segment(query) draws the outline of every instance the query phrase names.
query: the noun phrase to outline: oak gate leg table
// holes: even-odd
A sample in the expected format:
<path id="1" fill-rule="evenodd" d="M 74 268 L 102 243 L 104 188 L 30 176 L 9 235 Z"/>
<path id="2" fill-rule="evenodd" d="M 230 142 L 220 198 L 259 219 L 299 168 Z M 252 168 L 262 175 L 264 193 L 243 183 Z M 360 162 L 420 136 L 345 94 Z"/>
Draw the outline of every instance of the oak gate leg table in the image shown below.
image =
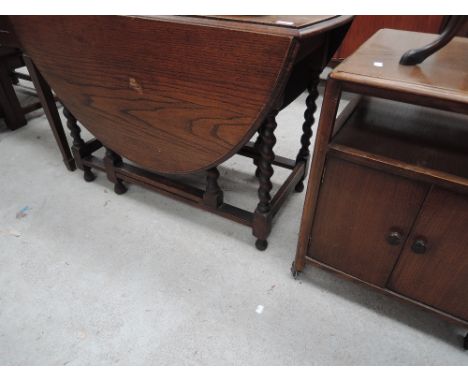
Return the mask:
<path id="1" fill-rule="evenodd" d="M 302 191 L 308 158 L 319 75 L 341 42 L 352 20 L 351 16 L 217 16 L 204 17 L 166 16 L 148 17 L 109 16 L 75 17 L 14 16 L 10 19 L 20 43 L 66 107 L 65 114 L 73 140 L 72 150 L 78 168 L 84 171 L 85 180 L 92 181 L 95 176 L 91 169 L 104 171 L 119 195 L 127 190 L 123 182 L 138 184 L 252 227 L 258 249 L 265 250 L 273 219 L 291 190 Z M 218 166 L 236 153 L 252 158 L 257 168 L 259 202 L 253 213 L 223 202 L 223 193 L 218 183 L 219 175 Z M 307 89 L 308 93 L 301 143 L 295 160 L 274 155 L 276 119 L 277 113 Z M 173 179 L 169 175 L 198 173 L 206 171 L 206 188 L 202 190 Z M 275 195 L 271 195 L 273 166 L 287 168 L 292 172 Z M 97 138 L 85 142 L 81 137 L 78 121 Z M 93 155 L 102 146 L 107 150 L 103 159 Z M 258 138 L 252 143 L 248 141 L 258 132 Z"/>

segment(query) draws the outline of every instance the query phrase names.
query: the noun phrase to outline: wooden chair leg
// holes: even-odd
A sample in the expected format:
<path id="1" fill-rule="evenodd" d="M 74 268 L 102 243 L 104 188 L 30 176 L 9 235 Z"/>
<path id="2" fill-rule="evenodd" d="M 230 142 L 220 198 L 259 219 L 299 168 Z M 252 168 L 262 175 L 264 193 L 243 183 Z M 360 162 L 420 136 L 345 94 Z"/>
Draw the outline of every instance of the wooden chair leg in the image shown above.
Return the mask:
<path id="1" fill-rule="evenodd" d="M 10 76 L 10 69 L 0 61 L 0 107 L 2 110 L 2 114 L 8 128 L 12 130 L 15 130 L 20 127 L 26 125 L 27 122 L 13 86 L 12 78 Z"/>
<path id="2" fill-rule="evenodd" d="M 69 147 L 53 94 L 51 89 L 34 64 L 28 56 L 24 56 L 24 60 L 34 86 L 36 90 L 42 106 L 62 156 L 65 165 L 68 170 L 73 171 L 77 168 Z"/>
<path id="3" fill-rule="evenodd" d="M 81 130 L 77 123 L 77 120 L 69 110 L 64 106 L 63 113 L 67 120 L 67 126 L 73 139 L 73 143 L 71 148 L 75 161 L 77 168 L 78 168 L 84 171 L 84 180 L 88 182 L 93 181 L 96 177 L 89 166 L 83 165 L 82 161 L 81 152 L 85 144 L 84 140 L 81 137 Z"/>
<path id="4" fill-rule="evenodd" d="M 115 171 L 115 167 L 122 165 L 123 161 L 122 162 L 122 157 L 110 149 L 106 147 L 106 154 L 104 160 L 104 165 L 106 170 L 107 176 L 110 181 L 114 183 L 114 192 L 119 195 L 123 194 L 127 191 L 127 187 L 123 184 L 122 180 L 117 178 Z"/>
<path id="5" fill-rule="evenodd" d="M 313 134 L 312 127 L 315 121 L 314 115 L 317 109 L 316 103 L 319 93 L 317 88 L 320 80 L 320 72 L 316 71 L 313 76 L 312 79 L 307 88 L 309 94 L 306 99 L 306 109 L 304 113 L 304 121 L 302 127 L 303 133 L 301 137 L 301 147 L 296 158 L 296 163 L 303 162 L 308 162 L 310 154 L 309 148 L 311 140 Z M 303 182 L 305 177 L 305 173 L 304 176 L 295 188 L 295 192 L 302 192 L 304 188 Z"/>
<path id="6" fill-rule="evenodd" d="M 271 197 L 270 192 L 272 188 L 271 178 L 274 172 L 272 164 L 275 157 L 273 149 L 276 142 L 276 138 L 274 132 L 277 126 L 276 120 L 277 109 L 268 115 L 261 130 L 261 141 L 259 149 L 260 153 L 260 157 L 258 161 L 259 177 L 260 184 L 258 192 L 259 202 L 254 213 L 253 224 L 253 235 L 257 237 L 256 244 L 257 249 L 261 250 L 265 250 L 268 244 L 266 240 L 271 230 L 272 217 L 270 212 L 271 210 Z"/>
<path id="7" fill-rule="evenodd" d="M 206 190 L 203 196 L 203 201 L 205 205 L 215 208 L 219 207 L 223 202 L 223 192 L 219 186 L 218 181 L 220 174 L 217 168 L 215 167 L 208 170 L 207 169 L 206 186 Z"/>

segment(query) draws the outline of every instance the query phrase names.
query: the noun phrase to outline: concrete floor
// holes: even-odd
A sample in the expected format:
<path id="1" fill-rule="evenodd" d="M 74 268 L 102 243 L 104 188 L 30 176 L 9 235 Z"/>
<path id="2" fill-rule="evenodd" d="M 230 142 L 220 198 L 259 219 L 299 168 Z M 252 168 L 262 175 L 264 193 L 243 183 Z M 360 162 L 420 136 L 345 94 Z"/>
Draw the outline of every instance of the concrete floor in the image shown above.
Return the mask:
<path id="1" fill-rule="evenodd" d="M 468 353 L 461 349 L 462 330 L 412 306 L 406 305 L 321 270 L 309 267 L 297 282 L 291 278 L 289 269 L 295 253 L 304 194 L 293 194 L 276 221 L 265 252 L 256 251 L 250 229 L 135 186 L 122 196 L 116 196 L 102 173 L 94 183 L 84 183 L 81 172 L 69 173 L 64 167 L 43 113 L 35 111 L 26 127 L 13 132 L 0 125 L 0 365 L 365 365 L 468 365 Z M 221 170 L 221 181 L 228 201 L 253 208 L 256 203 L 256 182 L 250 160 L 235 156 Z M 302 97 L 279 115 L 277 153 L 294 157 L 298 148 L 304 101 Z M 274 178 L 276 185 L 285 174 L 277 172 Z"/>

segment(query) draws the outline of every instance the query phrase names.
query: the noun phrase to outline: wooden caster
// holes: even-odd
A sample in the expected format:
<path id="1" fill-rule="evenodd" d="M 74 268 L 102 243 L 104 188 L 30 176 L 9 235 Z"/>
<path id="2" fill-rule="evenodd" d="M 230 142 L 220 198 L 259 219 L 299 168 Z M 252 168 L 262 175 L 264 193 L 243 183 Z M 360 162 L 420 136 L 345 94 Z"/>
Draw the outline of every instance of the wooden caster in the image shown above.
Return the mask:
<path id="1" fill-rule="evenodd" d="M 257 239 L 255 245 L 258 250 L 262 251 L 266 249 L 268 245 L 268 244 L 267 240 Z"/>

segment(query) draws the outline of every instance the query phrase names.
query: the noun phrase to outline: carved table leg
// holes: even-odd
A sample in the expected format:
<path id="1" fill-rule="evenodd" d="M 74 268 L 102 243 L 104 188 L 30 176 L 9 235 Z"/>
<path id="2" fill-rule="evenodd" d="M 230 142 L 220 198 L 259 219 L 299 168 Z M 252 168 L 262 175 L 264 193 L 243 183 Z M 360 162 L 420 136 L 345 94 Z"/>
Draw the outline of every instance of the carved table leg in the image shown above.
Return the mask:
<path id="1" fill-rule="evenodd" d="M 84 177 L 85 181 L 89 182 L 93 181 L 96 177 L 89 166 L 82 165 L 81 156 L 81 151 L 85 143 L 81 136 L 81 130 L 77 123 L 77 120 L 69 110 L 64 106 L 63 113 L 67 120 L 67 126 L 73 139 L 72 150 L 73 156 L 75 160 L 76 164 L 78 168 L 84 171 Z"/>
<path id="2" fill-rule="evenodd" d="M 263 125 L 259 129 L 257 138 L 254 144 L 254 148 L 256 152 L 259 152 L 261 144 L 261 140 Z M 256 166 L 255 177 L 259 178 L 260 174 L 260 171 L 258 167 L 258 158 L 255 158 L 253 161 L 254 165 Z"/>
<path id="3" fill-rule="evenodd" d="M 203 201 L 205 205 L 215 208 L 219 207 L 223 202 L 223 192 L 219 186 L 218 181 L 220 174 L 217 168 L 215 167 L 208 170 L 207 171 L 206 184 L 206 188 L 205 192 L 203 196 Z"/>
<path id="4" fill-rule="evenodd" d="M 296 158 L 296 164 L 300 162 L 307 162 L 309 158 L 310 154 L 309 148 L 312 135 L 313 134 L 312 127 L 315 121 L 314 114 L 317 109 L 316 101 L 318 97 L 319 93 L 317 88 L 319 81 L 320 72 L 315 72 L 310 83 L 309 84 L 307 89 L 309 94 L 306 99 L 306 109 L 304 113 L 304 121 L 302 127 L 303 133 L 301 137 L 301 147 Z M 302 192 L 304 188 L 303 182 L 306 174 L 302 178 L 295 188 L 295 192 Z"/>
<path id="5" fill-rule="evenodd" d="M 107 173 L 107 177 L 110 181 L 114 183 L 114 192 L 119 195 L 123 194 L 127 191 L 127 187 L 123 184 L 122 180 L 117 178 L 115 171 L 115 167 L 121 166 L 123 162 L 121 156 L 116 153 L 110 149 L 106 147 L 106 154 L 104 160 L 104 165 Z"/>
<path id="6" fill-rule="evenodd" d="M 271 178 L 274 172 L 272 164 L 275 157 L 273 149 L 276 142 L 276 138 L 274 134 L 277 124 L 275 119 L 278 111 L 274 111 L 268 115 L 261 130 L 261 140 L 259 149 L 260 153 L 260 157 L 258 161 L 259 177 L 260 186 L 258 192 L 259 198 L 259 202 L 254 213 L 253 224 L 253 235 L 257 237 L 256 246 L 258 250 L 265 250 L 268 244 L 266 239 L 271 231 L 271 223 L 272 219 L 271 210 L 271 197 L 270 192 L 272 188 Z"/>

